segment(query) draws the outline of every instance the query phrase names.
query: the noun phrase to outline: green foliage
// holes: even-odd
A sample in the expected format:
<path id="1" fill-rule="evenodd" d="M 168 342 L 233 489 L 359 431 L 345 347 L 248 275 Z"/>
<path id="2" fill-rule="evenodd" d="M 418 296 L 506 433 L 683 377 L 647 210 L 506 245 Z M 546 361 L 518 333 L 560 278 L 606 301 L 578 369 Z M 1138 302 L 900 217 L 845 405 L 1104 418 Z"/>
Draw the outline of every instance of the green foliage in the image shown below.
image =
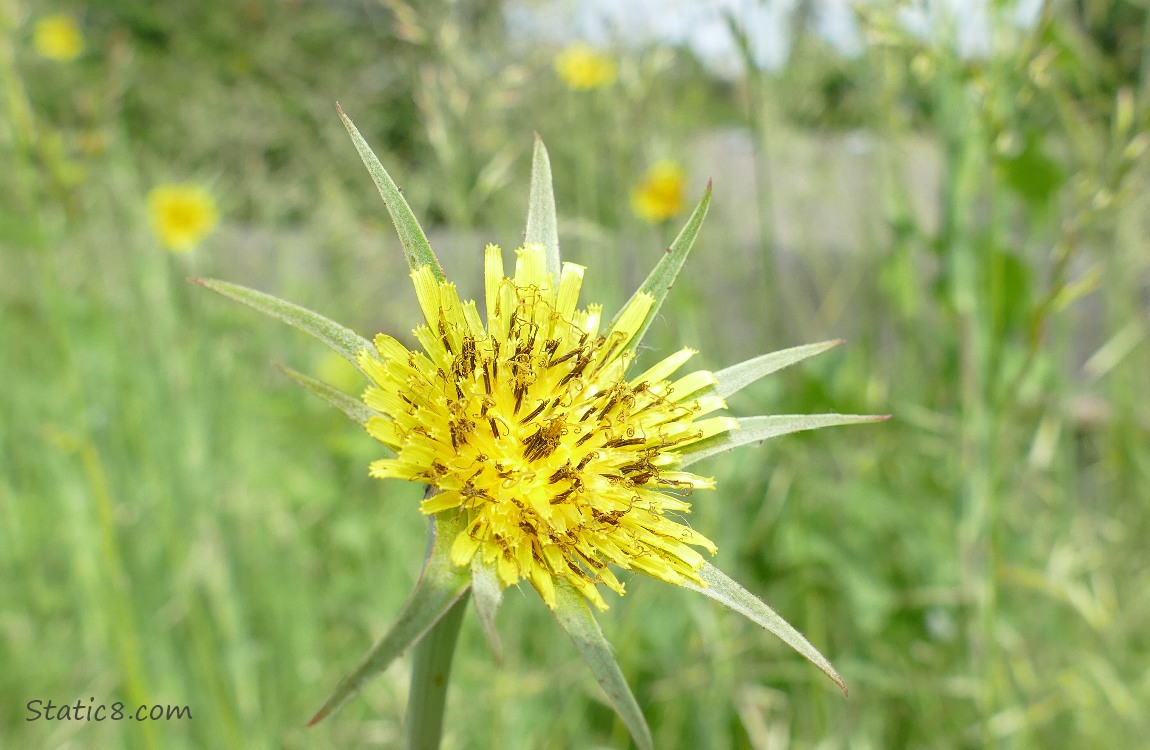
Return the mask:
<path id="1" fill-rule="evenodd" d="M 753 212 L 723 219 L 742 191 L 722 166 L 695 163 L 694 196 L 714 177 L 712 213 L 645 343 L 690 343 L 715 367 L 794 343 L 843 336 L 849 345 L 754 383 L 730 397 L 736 413 L 893 413 L 884 425 L 793 434 L 698 464 L 717 476 L 718 491 L 694 493 L 692 523 L 720 545 L 714 563 L 770 604 L 836 665 L 852 689 L 850 698 L 759 628 L 677 588 L 635 580 L 600 620 L 658 747 L 1137 747 L 1147 736 L 1150 538 L 1145 223 L 1147 204 L 1144 10 L 1127 3 L 1056 3 L 1033 30 L 997 20 L 993 55 L 974 59 L 906 33 L 885 3 L 863 5 L 864 54 L 844 62 L 806 36 L 789 67 L 719 83 L 681 49 L 617 50 L 621 78 L 613 89 L 575 94 L 562 88 L 550 68 L 551 45 L 507 38 L 495 3 L 149 2 L 54 3 L 80 23 L 89 51 L 70 65 L 38 59 L 29 44 L 40 3 L 0 2 L 0 382 L 0 703 L 0 735 L 12 746 L 309 748 L 401 745 L 406 688 L 403 658 L 338 715 L 307 731 L 302 727 L 342 665 L 352 665 L 401 608 L 426 547 L 417 488 L 367 479 L 378 445 L 268 365 L 280 360 L 315 376 L 323 347 L 189 287 L 186 276 L 217 276 L 297 300 L 359 330 L 405 337 L 417 319 L 401 252 L 332 107 L 342 100 L 418 215 L 433 217 L 430 242 L 462 289 L 485 241 L 519 242 L 527 176 L 534 130 L 549 144 L 564 257 L 589 265 L 585 298 L 618 305 L 674 239 L 630 217 L 627 190 L 654 158 L 687 154 L 693 137 L 716 126 L 744 128 L 765 189 Z M 627 747 L 628 733 L 534 594 L 509 591 L 499 610 L 504 667 L 492 666 L 479 621 L 465 620 L 447 708 L 445 747 Z M 848 129 L 867 133 L 872 220 L 844 253 L 808 231 L 791 247 L 771 233 L 771 200 L 799 193 L 813 215 L 853 175 L 776 169 L 797 128 L 821 147 Z M 167 256 L 149 235 L 142 197 L 152 185 L 180 178 L 212 184 L 225 226 L 190 257 Z M 191 722 L 25 722 L 27 700 L 88 700 L 189 704 Z M 921 149 L 937 157 L 937 192 Z"/>

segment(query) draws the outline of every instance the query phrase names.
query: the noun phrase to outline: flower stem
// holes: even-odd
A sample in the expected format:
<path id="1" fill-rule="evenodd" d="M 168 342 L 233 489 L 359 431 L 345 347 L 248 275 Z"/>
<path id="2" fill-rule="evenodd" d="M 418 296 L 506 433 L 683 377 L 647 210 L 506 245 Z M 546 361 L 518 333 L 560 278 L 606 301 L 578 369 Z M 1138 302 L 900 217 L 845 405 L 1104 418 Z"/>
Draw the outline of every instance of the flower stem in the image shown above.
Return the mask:
<path id="1" fill-rule="evenodd" d="M 407 714 L 407 750 L 438 750 L 442 733 L 443 717 L 453 655 L 464 613 L 470 596 L 467 591 L 423 637 L 415 646 Z"/>

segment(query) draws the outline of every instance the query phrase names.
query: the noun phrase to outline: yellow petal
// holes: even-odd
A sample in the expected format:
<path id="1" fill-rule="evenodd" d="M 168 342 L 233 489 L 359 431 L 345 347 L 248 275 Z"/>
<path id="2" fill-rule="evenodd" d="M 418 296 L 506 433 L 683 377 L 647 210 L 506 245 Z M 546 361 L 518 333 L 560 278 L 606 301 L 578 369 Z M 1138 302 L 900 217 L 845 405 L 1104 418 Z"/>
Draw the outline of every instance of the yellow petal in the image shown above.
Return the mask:
<path id="1" fill-rule="evenodd" d="M 654 385 L 666 379 L 698 352 L 694 349 L 684 348 L 659 362 L 631 381 L 634 385 L 645 381 L 650 385 Z"/>
<path id="2" fill-rule="evenodd" d="M 702 370 L 691 373 L 676 380 L 672 386 L 672 400 L 679 403 L 688 396 L 697 392 L 702 389 L 716 385 L 717 380 L 712 372 Z"/>
<path id="3" fill-rule="evenodd" d="M 533 564 L 529 570 L 529 579 L 548 607 L 553 609 L 556 605 L 555 587 L 554 582 L 550 574 L 541 566 L 537 564 Z"/>
<path id="4" fill-rule="evenodd" d="M 537 243 L 530 243 L 516 250 L 517 258 L 514 280 L 516 287 L 527 288 L 533 287 L 541 291 L 551 288 L 550 276 L 546 270 L 545 247 Z"/>
<path id="5" fill-rule="evenodd" d="M 585 267 L 571 263 L 563 263 L 556 304 L 556 312 L 563 320 L 571 320 L 576 308 L 579 294 L 584 275 Z"/>
<path id="6" fill-rule="evenodd" d="M 420 267 L 411 273 L 418 301 L 428 324 L 432 330 L 436 330 L 439 319 L 439 283 L 428 264 Z"/>
<path id="7" fill-rule="evenodd" d="M 497 304 L 499 297 L 499 289 L 504 277 L 502 251 L 498 245 L 488 244 L 485 250 L 485 278 L 486 308 L 488 324 L 496 317 Z"/>
<path id="8" fill-rule="evenodd" d="M 474 538 L 465 531 L 458 534 L 453 543 L 451 548 L 450 555 L 452 562 L 457 566 L 461 567 L 469 565 L 480 545 L 480 541 Z"/>

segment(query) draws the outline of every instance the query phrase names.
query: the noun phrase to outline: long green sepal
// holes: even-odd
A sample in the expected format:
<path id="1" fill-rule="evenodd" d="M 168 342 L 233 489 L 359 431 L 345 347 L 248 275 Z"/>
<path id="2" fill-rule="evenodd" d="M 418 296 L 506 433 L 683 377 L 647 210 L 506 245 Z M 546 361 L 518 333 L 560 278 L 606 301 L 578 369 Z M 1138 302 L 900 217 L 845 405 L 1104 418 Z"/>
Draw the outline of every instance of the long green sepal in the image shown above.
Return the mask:
<path id="1" fill-rule="evenodd" d="M 428 264 L 438 280 L 445 280 L 443 270 L 411 208 L 397 186 L 351 120 L 337 103 L 336 109 L 351 138 L 364 164 L 367 168 L 389 212 L 412 270 Z"/>
<path id="2" fill-rule="evenodd" d="M 328 699 L 306 725 L 313 726 L 334 712 L 358 692 L 368 680 L 385 670 L 393 660 L 427 633 L 467 591 L 470 581 L 467 571 L 454 565 L 450 559 L 450 546 L 463 527 L 460 522 L 435 518 L 431 520 L 435 536 L 419 580 L 390 630 L 368 653 L 354 670 L 342 679 Z"/>
<path id="3" fill-rule="evenodd" d="M 278 362 L 277 367 L 295 382 L 314 395 L 320 398 L 341 411 L 350 419 L 360 425 L 365 426 L 368 420 L 378 414 L 363 402 L 350 396 L 328 384 L 299 372 Z"/>
<path id="4" fill-rule="evenodd" d="M 325 344 L 349 361 L 359 369 L 356 358 L 358 353 L 365 349 L 374 353 L 375 349 L 373 344 L 353 331 L 310 310 L 268 294 L 239 285 L 213 279 L 190 278 L 191 282 L 198 284 L 229 298 L 249 306 L 311 335 Z"/>
<path id="5" fill-rule="evenodd" d="M 495 617 L 502 600 L 502 587 L 499 582 L 495 568 L 482 562 L 482 555 L 475 555 L 471 565 L 471 589 L 476 611 L 495 663 L 501 665 L 503 661 L 503 648 L 495 623 Z"/>
<path id="6" fill-rule="evenodd" d="M 536 243 L 546 246 L 546 264 L 547 270 L 557 284 L 560 275 L 561 262 L 560 257 L 556 210 L 551 169 L 548 153 L 540 136 L 535 134 L 529 194 L 529 203 L 525 234 L 525 243 Z"/>
<path id="7" fill-rule="evenodd" d="M 771 608 L 713 565 L 705 563 L 698 573 L 707 586 L 700 586 L 690 582 L 682 583 L 684 587 L 698 592 L 741 614 L 775 635 L 821 670 L 846 694 L 847 688 L 844 681 L 827 659 L 820 654 L 802 635 Z"/>
<path id="8" fill-rule="evenodd" d="M 709 181 L 703 197 L 676 238 L 644 282 L 632 297 L 628 304 L 640 294 L 647 294 L 653 297 L 653 302 L 643 322 L 627 345 L 627 349 L 635 349 L 658 312 L 661 305 L 667 296 L 686 260 L 706 216 L 712 193 L 712 185 Z M 606 330 L 611 330 L 619 318 L 617 313 Z"/>
<path id="9" fill-rule="evenodd" d="M 885 421 L 890 415 L 860 415 L 815 414 L 811 415 L 781 415 L 738 418 L 739 429 L 709 438 L 688 447 L 681 455 L 682 459 L 681 466 L 686 466 L 706 458 L 752 442 L 761 442 L 785 434 L 834 426 Z"/>
<path id="10" fill-rule="evenodd" d="M 556 580 L 556 606 L 553 614 L 572 640 L 605 693 L 609 701 L 628 729 L 639 750 L 653 750 L 653 740 L 647 723 L 596 620 L 591 611 L 585 598 L 568 583 Z"/>
<path id="11" fill-rule="evenodd" d="M 466 591 L 454 603 L 443 616 L 416 645 L 414 651 L 407 712 L 407 750 L 438 750 L 442 735 L 443 719 L 453 657 L 468 599 Z"/>
<path id="12" fill-rule="evenodd" d="M 714 388 L 714 393 L 724 399 L 756 381 L 777 371 L 819 354 L 844 343 L 842 338 L 818 343 L 794 347 L 766 354 L 729 367 L 715 373 L 717 384 Z"/>

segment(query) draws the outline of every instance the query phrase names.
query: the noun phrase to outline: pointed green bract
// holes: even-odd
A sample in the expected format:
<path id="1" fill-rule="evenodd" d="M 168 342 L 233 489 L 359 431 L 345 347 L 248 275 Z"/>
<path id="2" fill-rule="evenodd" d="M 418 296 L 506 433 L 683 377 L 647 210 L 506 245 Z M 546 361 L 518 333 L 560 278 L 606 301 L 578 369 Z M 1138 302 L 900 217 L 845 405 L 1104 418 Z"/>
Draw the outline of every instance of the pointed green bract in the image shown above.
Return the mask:
<path id="1" fill-rule="evenodd" d="M 653 750 L 653 740 L 647 723 L 614 657 L 611 649 L 596 621 L 584 596 L 564 580 L 557 580 L 555 617 L 572 640 L 606 694 L 609 701 L 628 729 L 639 750 Z"/>
<path id="2" fill-rule="evenodd" d="M 884 421 L 890 415 L 861 415 L 816 414 L 812 415 L 781 415 L 738 418 L 739 429 L 698 442 L 682 453 L 681 466 L 687 466 L 700 460 L 751 442 L 760 442 L 785 434 L 834 426 Z"/>
<path id="3" fill-rule="evenodd" d="M 435 526 L 435 537 L 420 578 L 391 629 L 368 653 L 354 670 L 342 679 L 320 710 L 307 722 L 310 727 L 330 715 L 357 693 L 368 680 L 385 670 L 395 658 L 424 636 L 468 590 L 470 578 L 466 570 L 456 567 L 450 560 L 451 544 L 464 526 L 463 521 L 446 520 L 436 517 L 432 521 Z"/>
<path id="4" fill-rule="evenodd" d="M 318 339 L 360 369 L 356 359 L 358 353 L 365 349 L 376 352 L 373 344 L 353 331 L 310 310 L 268 294 L 239 285 L 212 279 L 193 279 L 189 280 L 229 298 L 243 303 L 309 334 Z"/>
<path id="5" fill-rule="evenodd" d="M 681 269 L 691 249 L 708 211 L 713 186 L 708 182 L 705 194 L 681 231 L 647 278 L 629 301 L 620 311 L 627 309 L 628 305 L 641 294 L 647 294 L 653 297 L 653 301 L 643 322 L 636 333 L 627 344 L 627 349 L 635 349 L 640 343 L 642 338 L 669 292 Z M 606 330 L 611 330 L 618 319 L 618 312 Z"/>
<path id="6" fill-rule="evenodd" d="M 529 203 L 524 242 L 535 243 L 546 246 L 546 263 L 547 271 L 557 283 L 560 276 L 561 265 L 555 201 L 554 197 L 552 176 L 548 153 L 541 138 L 536 134 L 534 144 L 529 195 Z"/>
<path id="7" fill-rule="evenodd" d="M 741 614 L 778 637 L 820 669 L 846 694 L 847 688 L 843 680 L 828 660 L 824 657 L 796 630 L 771 608 L 717 568 L 709 563 L 704 563 L 698 574 L 707 585 L 703 587 L 688 581 L 681 585 L 706 596 Z"/>
<path id="8" fill-rule="evenodd" d="M 406 256 L 412 271 L 427 264 L 439 281 L 445 280 L 443 270 L 420 225 L 403 195 L 356 127 L 337 103 L 336 108 L 364 164 L 367 168 L 387 208 L 398 234 Z"/>
<path id="9" fill-rule="evenodd" d="M 481 555 L 477 555 L 472 559 L 471 568 L 472 591 L 476 611 L 493 658 L 498 665 L 503 663 L 503 648 L 495 623 L 495 617 L 502 600 L 502 588 L 493 567 L 483 563 Z"/>
<path id="10" fill-rule="evenodd" d="M 794 347 L 760 356 L 732 366 L 715 373 L 717 384 L 712 391 L 721 398 L 727 397 L 756 381 L 779 370 L 807 359 L 844 343 L 842 338 L 818 343 Z"/>
<path id="11" fill-rule="evenodd" d="M 341 411 L 351 420 L 362 426 L 366 426 L 367 420 L 379 414 L 360 400 L 352 397 L 328 384 L 306 375 L 277 362 L 277 367 L 293 380 L 314 395 L 320 398 Z"/>

